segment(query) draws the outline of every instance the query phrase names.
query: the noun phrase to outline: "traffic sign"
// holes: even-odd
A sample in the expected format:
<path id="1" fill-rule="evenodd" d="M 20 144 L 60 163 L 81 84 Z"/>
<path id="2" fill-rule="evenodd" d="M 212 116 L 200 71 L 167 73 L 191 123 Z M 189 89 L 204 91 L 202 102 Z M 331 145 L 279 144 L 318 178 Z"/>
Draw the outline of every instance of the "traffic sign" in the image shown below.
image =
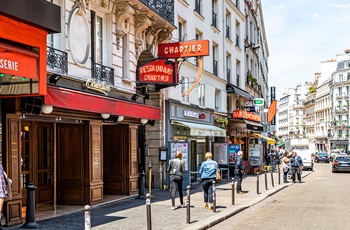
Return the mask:
<path id="1" fill-rule="evenodd" d="M 257 106 L 263 106 L 264 104 L 264 99 L 262 98 L 255 98 L 253 101 L 254 105 Z"/>

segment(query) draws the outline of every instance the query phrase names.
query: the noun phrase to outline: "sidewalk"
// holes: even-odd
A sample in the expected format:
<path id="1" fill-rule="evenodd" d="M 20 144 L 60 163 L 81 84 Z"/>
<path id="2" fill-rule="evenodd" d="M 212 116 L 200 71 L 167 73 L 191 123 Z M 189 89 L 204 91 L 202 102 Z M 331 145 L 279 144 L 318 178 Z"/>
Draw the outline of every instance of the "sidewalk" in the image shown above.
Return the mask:
<path id="1" fill-rule="evenodd" d="M 257 194 L 257 176 L 253 175 L 248 175 L 243 178 L 242 189 L 249 193 L 241 194 L 235 194 L 235 205 L 232 205 L 232 182 L 230 181 L 218 184 L 217 189 L 217 212 L 215 213 L 204 208 L 203 195 L 201 184 L 199 183 L 192 185 L 191 194 L 190 224 L 187 224 L 187 208 L 179 208 L 173 211 L 171 209 L 170 191 L 158 190 L 152 190 L 151 207 L 152 229 L 156 230 L 169 229 L 184 229 L 188 230 L 201 229 L 205 229 L 232 216 L 257 203 L 288 186 L 294 185 L 291 183 L 283 184 L 283 174 L 281 171 L 281 184 L 278 183 L 278 172 L 273 173 L 274 181 L 274 187 L 272 187 L 271 173 L 267 173 L 267 178 L 268 190 L 265 189 L 265 178 L 264 174 L 259 176 L 259 190 L 260 194 Z M 131 229 L 140 230 L 147 229 L 146 199 L 135 199 L 135 197 L 130 197 L 124 200 L 102 205 L 96 205 L 91 207 L 91 223 L 92 229 Z M 71 213 L 37 222 L 39 229 L 75 229 L 84 229 L 84 212 L 82 207 L 81 211 Z M 309 175 L 312 172 L 304 171 L 302 177 Z M 186 191 L 184 191 L 184 204 L 186 201 Z M 179 205 L 179 199 L 177 194 L 176 205 Z M 22 229 L 19 227 L 12 227 L 7 229 Z"/>

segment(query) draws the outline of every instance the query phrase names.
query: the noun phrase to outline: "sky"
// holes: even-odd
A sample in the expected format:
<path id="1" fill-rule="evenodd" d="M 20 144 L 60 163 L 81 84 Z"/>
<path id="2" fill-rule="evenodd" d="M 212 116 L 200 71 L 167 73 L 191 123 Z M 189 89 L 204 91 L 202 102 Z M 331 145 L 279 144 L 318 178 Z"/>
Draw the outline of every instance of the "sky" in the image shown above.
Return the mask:
<path id="1" fill-rule="evenodd" d="M 350 47 L 350 0 L 260 0 L 262 4 L 263 14 L 269 52 L 269 57 L 268 61 L 269 71 L 268 75 L 269 81 L 269 86 L 276 86 L 276 99 L 279 100 L 288 88 L 293 88 L 299 83 L 307 81 L 314 82 L 314 73 L 321 71 L 321 62 L 331 59 L 335 59 L 337 54 L 344 54 L 344 50 Z"/>

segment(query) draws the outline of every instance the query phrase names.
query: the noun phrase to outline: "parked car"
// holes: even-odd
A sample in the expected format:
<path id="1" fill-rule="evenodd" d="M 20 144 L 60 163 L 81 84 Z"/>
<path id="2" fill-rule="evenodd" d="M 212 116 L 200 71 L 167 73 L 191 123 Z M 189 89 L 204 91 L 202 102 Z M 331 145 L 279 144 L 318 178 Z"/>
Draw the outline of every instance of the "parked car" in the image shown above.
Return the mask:
<path id="1" fill-rule="evenodd" d="M 340 155 L 335 158 L 333 163 L 332 164 L 332 173 L 339 172 L 350 172 L 350 156 L 348 155 Z"/>
<path id="2" fill-rule="evenodd" d="M 330 161 L 330 157 L 327 152 L 320 152 L 316 155 L 315 156 L 314 162 L 316 163 L 321 162 L 329 163 Z"/>

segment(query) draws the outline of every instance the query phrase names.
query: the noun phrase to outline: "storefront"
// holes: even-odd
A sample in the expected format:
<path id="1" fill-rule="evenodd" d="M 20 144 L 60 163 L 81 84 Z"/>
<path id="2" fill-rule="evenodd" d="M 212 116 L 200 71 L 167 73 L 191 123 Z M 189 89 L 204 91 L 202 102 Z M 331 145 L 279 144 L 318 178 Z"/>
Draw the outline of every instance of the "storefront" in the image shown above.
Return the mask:
<path id="1" fill-rule="evenodd" d="M 213 152 L 213 143 L 226 143 L 226 130 L 214 125 L 214 113 L 210 111 L 205 110 L 171 102 L 167 102 L 166 105 L 167 122 L 166 129 L 167 130 L 166 139 L 168 144 L 169 154 L 168 159 L 172 159 L 177 149 L 181 149 L 183 152 L 183 159 L 186 165 L 187 176 L 184 179 L 184 185 L 188 185 L 199 178 L 198 172 L 201 164 L 205 159 L 204 157 L 206 152 Z M 168 184 L 169 187 L 169 180 L 167 180 Z"/>

